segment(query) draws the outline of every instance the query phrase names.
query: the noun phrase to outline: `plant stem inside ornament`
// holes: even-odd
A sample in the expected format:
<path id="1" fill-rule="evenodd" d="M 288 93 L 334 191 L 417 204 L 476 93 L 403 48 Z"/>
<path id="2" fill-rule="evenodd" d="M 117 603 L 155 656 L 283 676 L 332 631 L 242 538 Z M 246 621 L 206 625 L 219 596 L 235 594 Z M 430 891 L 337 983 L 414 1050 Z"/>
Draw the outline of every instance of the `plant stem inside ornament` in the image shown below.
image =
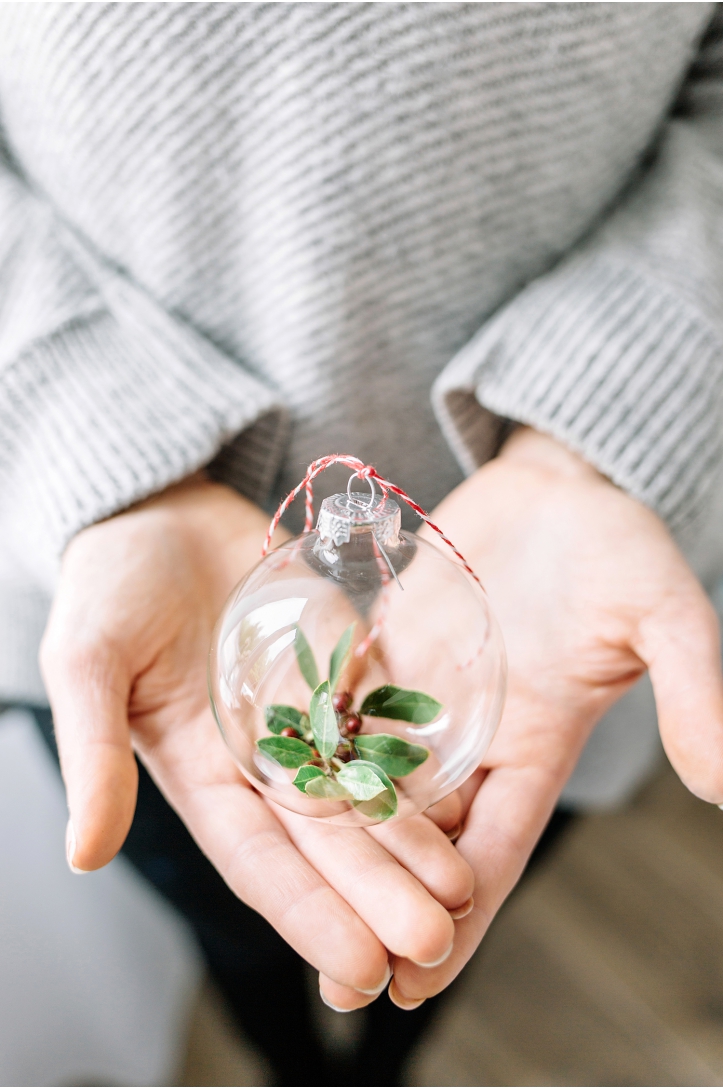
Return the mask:
<path id="1" fill-rule="evenodd" d="M 430 750 L 391 734 L 364 734 L 362 730 L 364 716 L 398 720 L 420 725 L 431 723 L 439 714 L 443 706 L 427 693 L 385 685 L 367 694 L 357 712 L 353 707 L 353 695 L 349 692 L 337 693 L 337 686 L 351 654 L 354 623 L 343 632 L 331 655 L 328 679 L 321 682 L 313 652 L 301 628 L 297 626 L 294 643 L 299 670 L 312 691 L 308 711 L 285 705 L 266 705 L 265 719 L 272 736 L 256 741 L 259 751 L 285 769 L 298 769 L 293 784 L 310 798 L 334 801 L 347 801 L 363 815 L 376 821 L 383 821 L 395 816 L 398 810 L 397 794 L 393 781 L 411 773 L 427 759 Z"/>

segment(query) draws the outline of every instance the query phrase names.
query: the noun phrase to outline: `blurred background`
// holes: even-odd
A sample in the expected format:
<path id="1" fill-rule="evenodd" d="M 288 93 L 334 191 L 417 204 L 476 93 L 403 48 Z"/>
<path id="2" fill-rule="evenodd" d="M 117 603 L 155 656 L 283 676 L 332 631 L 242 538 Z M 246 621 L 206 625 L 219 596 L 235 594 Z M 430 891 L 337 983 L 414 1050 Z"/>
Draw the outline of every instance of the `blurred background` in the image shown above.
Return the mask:
<path id="1" fill-rule="evenodd" d="M 409 1085 L 721 1085 L 723 1076 L 723 812 L 690 796 L 661 756 L 655 775 L 618 810 L 577 817 L 548 855 L 509 900 L 407 1069 Z M 206 979 L 186 928 L 121 859 L 100 873 L 77 878 L 66 870 L 62 845 L 66 811 L 56 771 L 28 716 L 14 709 L 0 717 L 0 936 L 0 1082 L 4 1084 L 89 1085 L 109 1084 L 270 1085 L 264 1062 L 239 1035 L 219 997 Z M 317 1002 L 319 1025 L 329 1048 L 340 1055 L 354 1049 L 359 1015 L 337 1015 Z M 316 994 L 315 974 L 309 971 L 309 988 Z"/>

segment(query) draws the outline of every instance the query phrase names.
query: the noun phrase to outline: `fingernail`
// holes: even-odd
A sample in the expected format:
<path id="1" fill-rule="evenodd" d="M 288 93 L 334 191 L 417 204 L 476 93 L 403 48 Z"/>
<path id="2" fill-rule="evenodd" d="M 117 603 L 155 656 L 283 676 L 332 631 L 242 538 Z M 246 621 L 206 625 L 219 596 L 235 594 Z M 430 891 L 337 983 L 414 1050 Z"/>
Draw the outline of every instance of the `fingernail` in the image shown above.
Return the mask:
<path id="1" fill-rule="evenodd" d="M 415 964 L 420 967 L 428 969 L 434 968 L 445 962 L 451 954 L 453 949 L 453 942 L 446 952 L 436 961 L 427 963 L 416 961 L 412 958 L 408 958 Z"/>
<path id="2" fill-rule="evenodd" d="M 341 1013 L 346 1013 L 353 1012 L 353 1009 L 344 1008 L 336 1006 L 329 1001 L 324 994 L 320 987 L 319 989 L 319 993 L 322 1000 L 326 1006 L 336 1012 Z"/>
<path id="3" fill-rule="evenodd" d="M 467 916 L 473 910 L 474 904 L 474 898 L 470 897 L 462 906 L 449 912 L 450 915 L 453 920 L 459 920 Z"/>
<path id="4" fill-rule="evenodd" d="M 74 828 L 71 820 L 69 819 L 66 830 L 66 856 L 68 865 L 72 873 L 80 875 L 89 872 L 78 867 L 73 864 L 76 848 L 76 838 Z"/>
<path id="5" fill-rule="evenodd" d="M 445 834 L 450 840 L 453 843 L 458 839 L 462 831 L 462 823 L 460 822 L 451 829 L 445 832 Z"/>
<path id="6" fill-rule="evenodd" d="M 391 968 L 388 964 L 384 979 L 378 987 L 370 990 L 360 989 L 362 988 L 355 988 L 358 992 L 364 995 L 374 997 L 380 994 L 386 987 L 389 983 L 392 976 L 392 972 Z"/>
<path id="7" fill-rule="evenodd" d="M 425 999 L 416 1000 L 411 1000 L 406 998 L 400 994 L 396 987 L 395 981 L 393 979 L 389 986 L 388 994 L 391 1001 L 402 1010 L 409 1011 L 416 1009 L 424 1003 Z"/>

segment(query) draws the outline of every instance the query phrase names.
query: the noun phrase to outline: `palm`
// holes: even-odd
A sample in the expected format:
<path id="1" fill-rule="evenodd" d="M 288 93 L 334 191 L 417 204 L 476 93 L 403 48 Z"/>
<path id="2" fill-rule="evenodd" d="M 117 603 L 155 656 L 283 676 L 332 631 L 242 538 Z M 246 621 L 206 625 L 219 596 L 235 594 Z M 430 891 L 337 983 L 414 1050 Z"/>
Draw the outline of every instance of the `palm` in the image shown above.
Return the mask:
<path id="1" fill-rule="evenodd" d="M 506 720 L 490 752 L 490 763 L 528 760 L 531 755 L 565 780 L 594 722 L 647 668 L 635 649 L 637 625 L 659 602 L 670 580 L 670 564 L 678 559 L 663 530 L 649 513 L 602 481 L 566 481 L 540 492 L 535 478 L 498 462 L 484 482 L 484 492 L 513 487 L 516 511 L 509 511 L 501 532 L 478 525 L 475 541 L 470 540 L 473 563 L 481 573 L 505 637 L 510 669 Z"/>
<path id="2" fill-rule="evenodd" d="M 154 774 L 169 795 L 186 794 L 193 786 L 219 778 L 242 780 L 228 758 L 212 718 L 207 697 L 205 667 L 215 616 L 220 612 L 228 586 L 219 578 L 217 587 L 209 584 L 208 574 L 185 555 L 151 557 L 135 579 L 125 580 L 127 597 L 137 621 L 127 635 L 135 655 L 134 671 L 135 679 L 128 699 L 128 718 L 135 747 L 146 763 L 153 766 Z"/>

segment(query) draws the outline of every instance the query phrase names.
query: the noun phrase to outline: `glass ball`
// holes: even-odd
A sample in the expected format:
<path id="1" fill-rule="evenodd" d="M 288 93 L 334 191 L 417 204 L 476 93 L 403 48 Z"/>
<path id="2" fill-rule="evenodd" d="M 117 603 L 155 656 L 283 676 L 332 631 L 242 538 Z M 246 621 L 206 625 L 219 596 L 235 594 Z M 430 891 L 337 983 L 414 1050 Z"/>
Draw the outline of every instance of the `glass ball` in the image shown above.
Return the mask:
<path id="1" fill-rule="evenodd" d="M 402 531 L 399 505 L 388 497 L 370 505 L 369 496 L 340 494 L 324 500 L 316 530 L 293 538 L 267 554 L 234 589 L 215 627 L 209 663 L 209 686 L 215 717 L 233 758 L 255 788 L 287 809 L 318 819 L 343 824 L 369 825 L 421 812 L 458 788 L 481 763 L 499 722 L 504 701 L 506 666 L 503 641 L 484 591 L 452 557 L 419 535 Z"/>

